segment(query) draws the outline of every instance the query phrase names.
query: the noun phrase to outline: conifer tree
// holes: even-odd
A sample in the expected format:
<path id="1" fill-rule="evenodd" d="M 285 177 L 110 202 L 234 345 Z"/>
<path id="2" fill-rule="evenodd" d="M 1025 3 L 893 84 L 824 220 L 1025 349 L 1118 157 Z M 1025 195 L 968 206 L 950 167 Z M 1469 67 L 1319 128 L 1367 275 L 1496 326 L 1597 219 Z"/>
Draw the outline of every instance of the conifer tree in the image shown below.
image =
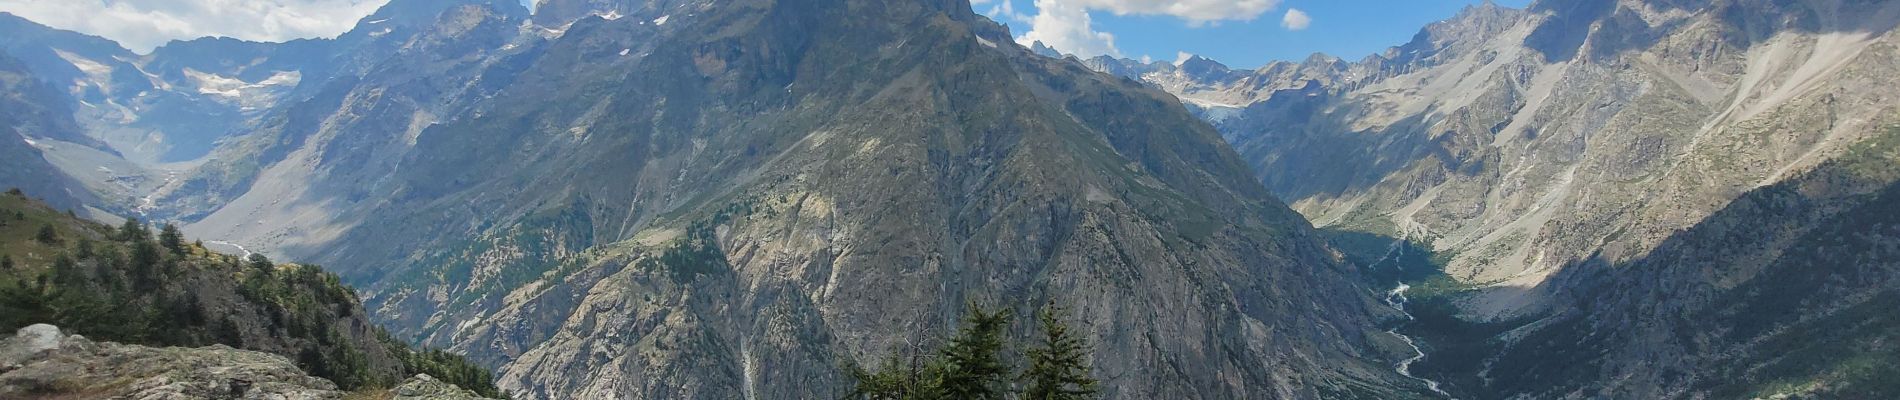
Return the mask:
<path id="1" fill-rule="evenodd" d="M 81 237 L 76 244 L 75 255 L 79 260 L 88 260 L 94 258 L 97 254 L 92 240 L 87 238 Z"/>
<path id="2" fill-rule="evenodd" d="M 215 339 L 218 343 L 233 347 L 243 348 L 246 345 L 242 334 L 237 324 L 232 316 L 226 315 L 214 328 L 212 334 Z"/>
<path id="3" fill-rule="evenodd" d="M 185 254 L 184 236 L 174 224 L 166 223 L 162 228 L 159 239 L 161 245 L 175 255 L 181 255 Z"/>
<path id="4" fill-rule="evenodd" d="M 118 239 L 122 241 L 134 242 L 141 241 L 148 241 L 150 238 L 150 231 L 136 218 L 129 218 L 120 226 L 118 234 Z"/>
<path id="5" fill-rule="evenodd" d="M 53 227 L 49 224 L 42 226 L 37 233 L 36 240 L 44 244 L 55 244 L 59 243 L 59 236 Z"/>
<path id="6" fill-rule="evenodd" d="M 254 269 L 267 274 L 274 270 L 274 265 L 267 257 L 262 254 L 257 253 L 253 253 L 247 259 L 249 266 Z"/>
<path id="7" fill-rule="evenodd" d="M 77 265 L 72 258 L 63 253 L 56 256 L 51 268 L 48 273 L 54 286 L 64 289 L 74 289 L 84 284 L 84 278 Z"/>
<path id="8" fill-rule="evenodd" d="M 1024 398 L 1031 400 L 1078 400 L 1090 398 L 1095 394 L 1096 381 L 1089 375 L 1088 356 L 1088 345 L 1085 339 L 1073 332 L 1063 320 L 1063 312 L 1058 308 L 1051 307 L 1040 313 L 1038 318 L 1043 330 L 1042 341 L 1039 346 L 1028 350 L 1029 368 L 1023 375 L 1029 384 Z"/>
<path id="9" fill-rule="evenodd" d="M 1010 316 L 1009 309 L 991 311 L 972 305 L 971 310 L 957 336 L 951 339 L 948 346 L 942 350 L 942 356 L 947 365 L 942 381 L 943 393 L 951 398 L 979 400 L 1002 399 L 1009 393 L 1008 378 L 1011 374 L 1010 368 L 1002 362 L 1000 354 L 1003 349 L 1005 332 Z"/>
<path id="10" fill-rule="evenodd" d="M 159 278 L 160 266 L 164 259 L 162 250 L 146 236 L 136 236 L 131 242 L 131 254 L 130 267 L 134 288 L 143 291 L 157 287 Z M 136 231 L 149 234 L 141 227 Z"/>
<path id="11" fill-rule="evenodd" d="M 942 380 L 947 370 L 947 364 L 941 359 L 913 353 L 908 359 L 895 355 L 885 360 L 876 372 L 867 371 L 855 363 L 847 365 L 846 369 L 856 383 L 848 399 L 883 400 L 935 400 L 948 398 L 944 392 Z"/>

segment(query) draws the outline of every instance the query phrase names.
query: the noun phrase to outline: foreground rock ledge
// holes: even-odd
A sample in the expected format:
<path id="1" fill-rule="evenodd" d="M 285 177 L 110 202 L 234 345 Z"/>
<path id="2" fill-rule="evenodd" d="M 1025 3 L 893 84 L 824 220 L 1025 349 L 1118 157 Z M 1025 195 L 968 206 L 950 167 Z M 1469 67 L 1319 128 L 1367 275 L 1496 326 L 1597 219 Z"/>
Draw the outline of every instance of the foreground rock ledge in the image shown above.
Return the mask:
<path id="1" fill-rule="evenodd" d="M 20 329 L 13 336 L 0 340 L 0 399 L 62 398 L 163 399 L 341 399 L 348 395 L 328 380 L 307 375 L 287 358 L 273 354 L 235 349 L 222 345 L 193 348 L 160 348 L 92 341 L 80 335 L 67 335 L 53 325 L 37 324 Z M 416 375 L 379 398 L 404 399 L 482 399 L 476 395 L 425 375 Z"/>

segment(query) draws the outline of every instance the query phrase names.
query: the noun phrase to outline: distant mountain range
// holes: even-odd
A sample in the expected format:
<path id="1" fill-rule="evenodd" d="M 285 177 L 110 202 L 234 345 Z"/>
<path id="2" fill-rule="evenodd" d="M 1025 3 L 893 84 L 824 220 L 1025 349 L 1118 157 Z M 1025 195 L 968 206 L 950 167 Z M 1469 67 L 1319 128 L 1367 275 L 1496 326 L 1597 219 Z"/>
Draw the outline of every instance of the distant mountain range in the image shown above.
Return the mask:
<path id="1" fill-rule="evenodd" d="M 1881 353 L 1883 318 L 1854 313 L 1880 307 L 1895 287 L 1883 279 L 1818 282 L 1892 271 L 1891 238 L 1868 218 L 1886 205 L 1900 105 L 1886 88 L 1896 87 L 1898 3 L 1873 1 L 1543 1 L 1520 11 L 1486 3 L 1423 29 L 1412 42 L 1353 63 L 1319 54 L 1301 63 L 1275 63 L 1253 71 L 1234 70 L 1200 57 L 1178 64 L 1102 58 L 1077 61 L 1099 71 L 1129 77 L 1169 91 L 1218 128 L 1274 192 L 1325 229 L 1390 237 L 1431 251 L 1456 291 L 1445 299 L 1468 324 L 1462 333 L 1433 332 L 1462 361 L 1423 364 L 1462 393 L 1483 397 L 1529 394 L 1533 397 L 1766 397 L 1778 393 L 1850 398 L 1892 391 L 1857 374 L 1893 369 L 1851 361 L 1794 361 L 1792 353 L 1818 350 Z M 1841 254 L 1821 255 L 1807 250 L 1833 240 L 1850 240 Z M 1871 330 L 1822 334 L 1827 329 Z M 1465 337 L 1484 330 L 1496 336 Z"/>

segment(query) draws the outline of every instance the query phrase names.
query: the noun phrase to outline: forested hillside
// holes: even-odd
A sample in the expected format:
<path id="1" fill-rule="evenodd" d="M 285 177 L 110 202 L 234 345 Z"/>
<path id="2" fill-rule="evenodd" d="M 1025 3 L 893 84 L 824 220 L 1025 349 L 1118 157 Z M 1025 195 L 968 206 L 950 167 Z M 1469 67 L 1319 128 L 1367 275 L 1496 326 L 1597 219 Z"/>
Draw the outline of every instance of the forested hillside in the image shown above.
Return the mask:
<path id="1" fill-rule="evenodd" d="M 328 379 L 344 389 L 388 388 L 410 375 L 424 373 L 492 397 L 499 395 L 488 371 L 447 352 L 412 349 L 369 322 L 354 291 L 317 266 L 276 263 L 257 253 L 243 258 L 209 251 L 201 243 L 190 243 L 170 224 L 155 232 L 133 219 L 117 227 L 85 221 L 14 190 L 0 196 L 0 332 L 11 332 L 31 324 L 49 323 L 96 340 L 155 346 L 195 347 L 216 344 L 286 356 L 311 375 Z"/>

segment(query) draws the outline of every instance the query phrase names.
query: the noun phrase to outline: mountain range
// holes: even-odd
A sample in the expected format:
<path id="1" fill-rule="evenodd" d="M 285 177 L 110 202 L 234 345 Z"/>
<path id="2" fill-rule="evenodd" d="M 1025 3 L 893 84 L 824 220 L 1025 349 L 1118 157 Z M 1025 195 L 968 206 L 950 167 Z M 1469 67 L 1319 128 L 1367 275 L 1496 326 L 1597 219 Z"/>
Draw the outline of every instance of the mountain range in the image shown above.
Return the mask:
<path id="1" fill-rule="evenodd" d="M 1026 337 L 1035 308 L 1048 303 L 1071 307 L 1101 346 L 1093 360 L 1109 397 L 1314 397 L 1416 395 L 1424 388 L 1385 366 L 1405 350 L 1374 325 L 1391 315 L 1295 213 L 1271 198 L 1213 132 L 1159 91 L 1031 54 L 1012 44 L 1007 31 L 958 2 L 670 2 L 651 5 L 544 3 L 534 21 L 513 4 L 466 2 L 430 9 L 413 0 L 393 2 L 335 41 L 319 42 L 362 69 L 301 67 L 296 82 L 207 156 L 152 192 L 144 216 L 192 221 L 186 232 L 328 265 L 364 290 L 373 315 L 402 335 L 498 366 L 503 387 L 527 397 L 836 397 L 849 391 L 842 364 L 879 359 L 947 331 L 972 302 L 1016 308 Z M 238 54 L 257 76 L 290 75 L 287 45 Z M 435 17 L 414 32 L 382 26 L 412 13 Z M 367 35 L 400 44 L 344 46 L 338 43 Z M 548 20 L 568 8 L 591 10 L 568 19 Z M 156 49 L 153 60 L 186 45 Z"/>
<path id="2" fill-rule="evenodd" d="M 175 42 L 139 55 L 108 41 L 0 14 L 0 120 L 18 134 L 0 138 L 0 182 L 101 220 L 129 217 L 175 222 L 213 248 L 324 264 L 360 293 L 367 317 L 403 341 L 449 349 L 495 370 L 499 388 L 517 398 L 839 398 L 853 391 L 848 368 L 938 347 L 972 305 L 1012 310 L 1011 339 L 1035 336 L 1039 308 L 1064 307 L 1093 349 L 1088 365 L 1103 398 L 1860 398 L 1893 395 L 1890 306 L 1897 295 L 1893 189 L 1900 178 L 1900 99 L 1894 98 L 1900 4 L 1875 0 L 1540 0 L 1521 10 L 1486 3 L 1424 28 L 1411 42 L 1354 62 L 1324 54 L 1245 71 L 1200 56 L 1172 62 L 1070 57 L 1039 43 L 1018 45 L 1007 27 L 973 12 L 967 0 L 543 0 L 532 10 L 508 0 L 393 0 L 336 38 L 270 43 L 212 38 Z"/>

